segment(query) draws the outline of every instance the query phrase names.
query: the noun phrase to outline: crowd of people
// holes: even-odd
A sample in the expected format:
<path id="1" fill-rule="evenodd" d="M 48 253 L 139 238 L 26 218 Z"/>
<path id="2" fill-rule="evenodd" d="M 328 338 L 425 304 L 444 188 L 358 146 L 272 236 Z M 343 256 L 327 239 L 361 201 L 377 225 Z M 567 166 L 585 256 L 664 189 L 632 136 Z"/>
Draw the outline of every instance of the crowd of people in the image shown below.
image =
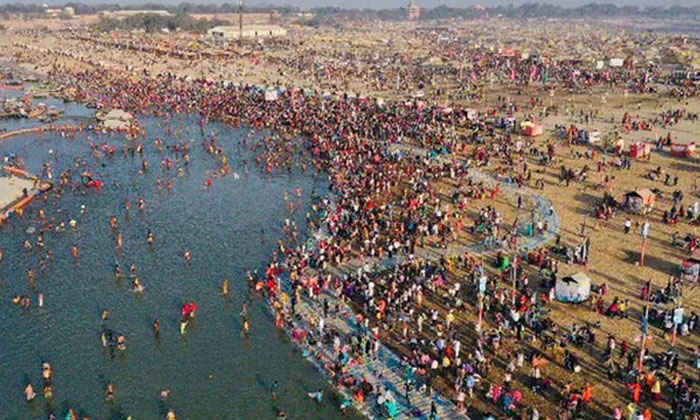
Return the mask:
<path id="1" fill-rule="evenodd" d="M 679 369 L 681 362 L 673 350 L 662 356 L 644 355 L 645 348 L 609 337 L 596 337 L 596 325 L 562 326 L 549 316 L 559 262 L 587 265 L 591 244 L 587 236 L 581 244 L 547 246 L 522 255 L 517 250 L 521 237 L 544 234 L 550 228 L 533 213 L 523 233 L 522 200 L 517 200 L 518 215 L 509 221 L 493 203 L 500 193 L 499 182 L 545 188 L 533 177 L 532 156 L 545 167 L 557 161 L 557 150 L 553 142 L 540 146 L 520 139 L 520 121 L 513 116 L 518 107 L 503 98 L 501 106 L 487 111 L 488 118 L 475 119 L 470 109 L 455 105 L 448 108 L 419 102 L 388 102 L 342 94 L 330 95 L 291 87 L 277 92 L 271 101 L 263 88 L 139 69 L 135 77 L 126 77 L 119 68 L 58 51 L 42 51 L 89 63 L 84 69 L 53 65 L 46 76 L 76 99 L 101 109 L 123 109 L 139 115 L 165 116 L 176 113 L 195 114 L 202 125 L 212 120 L 276 132 L 255 145 L 257 166 L 265 173 L 290 171 L 300 157 L 318 173 L 327 174 L 331 195 L 318 198 L 307 221 L 321 238 L 309 244 L 293 224 L 285 225 L 285 236 L 262 277 L 251 276 L 252 288 L 265 295 L 274 311 L 276 325 L 285 328 L 304 349 L 333 355 L 325 370 L 333 382 L 350 393 L 356 405 L 377 404 L 390 415 L 397 414 L 399 398 L 409 403 L 419 393 L 430 395 L 437 390 L 449 397 L 466 417 L 528 420 L 598 418 L 649 420 L 659 411 L 659 399 L 668 400 L 672 419 L 698 419 L 698 399 L 693 380 Z M 473 63 L 469 78 L 478 80 L 494 70 L 516 85 L 558 83 L 564 86 L 626 85 L 648 93 L 659 70 L 652 67 L 640 72 L 582 71 L 576 61 L 548 65 L 547 61 L 501 54 L 482 48 L 470 52 Z M 377 357 L 382 342 L 399 352 L 404 364 L 404 396 L 351 373 L 350 367 Z M 595 399 L 596 366 L 582 366 L 578 352 L 592 353 L 611 381 L 630 390 L 629 405 L 602 413 Z M 493 265 L 471 251 L 450 255 L 450 244 L 467 234 L 475 235 L 490 248 L 501 250 Z M 400 68 L 400 77 L 419 87 L 437 74 L 407 58 L 394 57 L 390 69 Z M 593 311 L 612 318 L 628 316 L 630 302 L 616 296 L 607 301 L 605 285 L 592 300 Z M 219 176 L 235 176 L 216 138 L 206 138 L 202 145 L 218 162 L 217 175 L 207 179 L 205 188 L 214 188 Z M 326 327 L 327 318 L 339 315 L 339 304 L 353 307 L 359 327 L 348 335 Z M 546 374 L 550 369 L 592 374 L 585 386 L 562 384 Z M 561 165 L 558 169 L 560 185 L 584 184 L 589 171 Z M 103 347 L 124 351 L 127 337 L 112 332 L 103 316 Z M 317 311 L 308 329 L 298 323 L 297 304 L 309 299 Z M 679 118 L 698 119 L 691 112 L 668 110 L 650 125 L 664 127 Z M 357 78 L 391 79 L 378 66 L 347 69 Z M 473 168 L 498 166 L 496 181 L 490 186 L 473 178 Z M 660 292 L 647 285 L 646 296 L 656 296 L 657 304 L 667 303 L 677 293 L 674 282 Z M 391 269 L 373 270 L 368 262 L 355 272 L 342 271 L 350 260 L 390 262 Z M 180 332 L 184 335 L 198 308 L 195 302 L 183 304 Z M 60 175 L 60 188 L 84 189 L 92 179 L 80 184 L 69 171 Z M 533 402 L 537 395 L 556 402 L 556 412 L 541 413 Z M 659 322 L 665 330 L 671 313 L 659 308 L 648 322 Z M 338 62 L 373 60 L 371 56 L 343 55 L 332 58 Z M 631 130 L 646 129 L 647 122 L 633 122 L 628 114 L 621 120 Z M 131 269 L 136 293 L 144 292 L 135 268 Z M 245 306 L 241 311 L 245 335 L 251 331 Z M 434 402 L 424 416 L 436 420 L 439 412 Z M 464 328 L 466 315 L 479 318 L 474 328 Z M 313 70 L 330 77 L 337 69 L 327 66 Z M 697 315 L 689 321 L 682 333 L 693 334 Z M 114 384 L 107 384 L 107 399 L 116 399 Z M 31 384 L 24 390 L 28 401 L 36 396 Z M 186 145 L 177 145 L 174 153 L 187 156 Z M 126 155 L 139 155 L 138 147 L 123 150 Z M 130 135 L 141 141 L 144 131 L 134 130 Z M 296 63 L 301 71 L 314 56 Z M 150 244 L 157 240 L 151 231 L 144 233 Z M 595 117 L 593 112 L 581 116 L 584 123 Z M 166 158 L 160 164 L 167 170 L 174 169 Z M 612 218 L 612 210 L 601 209 L 604 218 Z M 437 257 L 426 256 L 425 250 L 437 250 Z M 456 39 L 444 46 L 457 50 Z M 142 170 L 149 171 L 149 161 L 143 161 Z M 153 323 L 156 336 L 160 327 L 157 319 Z M 138 51 L 154 52 L 132 44 Z M 158 185 L 170 189 L 169 181 Z"/>

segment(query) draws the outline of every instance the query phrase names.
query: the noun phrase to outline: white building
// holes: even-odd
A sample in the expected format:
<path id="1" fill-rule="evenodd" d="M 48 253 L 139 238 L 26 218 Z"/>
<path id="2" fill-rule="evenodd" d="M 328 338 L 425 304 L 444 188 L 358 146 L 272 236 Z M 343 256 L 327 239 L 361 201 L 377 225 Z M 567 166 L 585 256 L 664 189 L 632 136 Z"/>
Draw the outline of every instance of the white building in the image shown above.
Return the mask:
<path id="1" fill-rule="evenodd" d="M 281 37 L 286 36 L 287 32 L 284 28 L 274 25 L 244 25 L 242 30 L 237 26 L 218 26 L 213 28 L 208 31 L 209 36 L 210 36 L 216 40 L 223 40 L 227 41 L 232 40 L 237 40 L 242 35 L 243 38 L 260 38 Z"/>
<path id="2" fill-rule="evenodd" d="M 65 7 L 63 10 L 61 15 L 66 18 L 73 18 L 75 15 L 75 11 L 73 7 Z"/>

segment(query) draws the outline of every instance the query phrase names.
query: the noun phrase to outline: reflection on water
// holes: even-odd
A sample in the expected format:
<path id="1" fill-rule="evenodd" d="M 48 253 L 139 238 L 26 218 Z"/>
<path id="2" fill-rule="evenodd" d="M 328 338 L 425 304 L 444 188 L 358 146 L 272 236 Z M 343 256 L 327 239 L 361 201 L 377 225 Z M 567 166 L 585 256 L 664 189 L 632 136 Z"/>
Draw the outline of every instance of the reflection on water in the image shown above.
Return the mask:
<path id="1" fill-rule="evenodd" d="M 181 419 L 274 419 L 277 405 L 293 419 L 340 419 L 339 403 L 316 370 L 301 358 L 297 349 L 275 328 L 265 305 L 256 300 L 248 306 L 253 330 L 250 339 L 242 339 L 239 309 L 247 295 L 246 270 L 263 266 L 274 250 L 283 220 L 289 216 L 284 201 L 284 193 L 294 198 L 297 187 L 303 190 L 294 219 L 303 226 L 313 188 L 324 194 L 326 186 L 298 169 L 289 174 L 269 176 L 257 170 L 252 151 L 237 144 L 249 131 L 210 124 L 204 128 L 207 135 L 214 131 L 239 177 L 216 178 L 211 189 L 204 189 L 205 180 L 218 165 L 215 159 L 204 152 L 198 122 L 190 117 L 166 121 L 145 119 L 148 135 L 144 155 L 151 163 L 151 171 L 140 175 L 141 159 L 118 152 L 114 157 L 90 151 L 89 141 L 123 147 L 124 137 L 83 134 L 72 140 L 53 135 L 17 137 L 0 144 L 0 154 L 14 153 L 23 157 L 30 171 L 41 174 L 43 162 L 50 161 L 56 179 L 62 169 L 75 168 L 78 157 L 105 185 L 103 192 L 67 193 L 60 199 L 52 198 L 46 203 L 36 201 L 28 210 L 34 217 L 14 220 L 1 228 L 0 243 L 5 255 L 0 267 L 0 379 L 0 419 L 44 419 L 52 409 L 61 419 L 69 407 L 94 419 L 159 419 L 172 407 Z M 178 176 L 176 168 L 184 165 L 180 158 L 169 172 L 160 168 L 163 157 L 176 158 L 172 151 L 156 151 L 153 139 L 162 138 L 167 146 L 184 141 L 191 142 L 191 162 L 184 176 Z M 54 374 L 54 404 L 48 405 L 42 396 L 27 405 L 22 392 L 30 381 L 41 396 L 41 361 L 50 361 Z M 109 328 L 126 336 L 128 345 L 126 352 L 102 350 L 100 316 L 105 309 L 110 309 Z M 39 225 L 36 214 L 42 208 L 52 226 L 75 219 L 78 225 L 61 232 L 45 231 L 45 250 L 36 248 Z M 125 273 L 134 261 L 146 290 L 141 298 L 132 293 L 130 279 L 116 281 L 112 271 L 117 261 Z M 178 332 L 181 303 L 194 299 L 200 307 L 196 321 L 184 339 Z M 28 313 L 9 303 L 14 295 L 32 295 L 35 304 Z M 114 215 L 124 236 L 123 250 L 119 251 L 108 220 Z M 305 394 L 323 388 L 326 396 L 322 405 L 313 404 Z M 107 404 L 104 393 L 108 381 L 116 385 L 116 404 Z M 220 285 L 225 278 L 233 284 L 230 302 L 220 296 Z M 173 180 L 173 192 L 159 191 L 155 180 Z M 159 340 L 153 339 L 152 323 L 157 316 L 163 328 Z M 29 268 L 37 273 L 35 292 L 28 287 L 27 275 Z M 50 249 L 56 255 L 42 270 L 38 261 Z M 273 402 L 269 389 L 274 380 L 279 381 L 278 400 Z M 149 228 L 156 236 L 155 245 L 149 248 L 145 238 Z M 45 308 L 36 308 L 37 292 L 45 294 Z M 141 215 L 136 205 L 139 196 L 146 199 L 146 209 Z M 79 263 L 75 263 L 70 251 L 74 244 L 80 249 Z M 187 249 L 193 253 L 192 265 L 185 264 L 182 257 Z M 160 389 L 172 390 L 166 401 L 159 397 Z M 36 246 L 28 252 L 22 246 L 27 238 Z M 76 116 L 91 112 L 72 105 Z M 128 216 L 123 204 L 127 199 L 133 204 Z M 25 232 L 30 225 L 37 229 L 32 235 Z M 87 213 L 81 215 L 81 205 L 86 205 Z"/>

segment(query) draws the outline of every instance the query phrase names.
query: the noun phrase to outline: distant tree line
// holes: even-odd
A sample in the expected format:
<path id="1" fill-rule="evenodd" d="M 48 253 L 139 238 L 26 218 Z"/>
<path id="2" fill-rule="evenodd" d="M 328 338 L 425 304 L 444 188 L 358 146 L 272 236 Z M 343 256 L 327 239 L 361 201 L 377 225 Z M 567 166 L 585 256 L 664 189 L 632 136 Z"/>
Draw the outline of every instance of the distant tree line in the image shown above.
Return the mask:
<path id="1" fill-rule="evenodd" d="M 179 29 L 184 31 L 200 33 L 204 33 L 213 27 L 226 24 L 225 21 L 214 19 L 210 20 L 206 19 L 196 19 L 185 13 L 179 13 L 167 16 L 150 13 L 140 13 L 121 19 L 117 19 L 109 17 L 104 17 L 97 23 L 92 28 L 101 32 L 109 32 L 115 30 L 144 30 L 147 32 L 156 32 L 165 29 L 172 31 Z"/>
<path id="2" fill-rule="evenodd" d="M 472 7 L 457 8 L 443 5 L 423 10 L 421 20 L 457 18 L 470 19 L 501 16 L 515 19 L 538 18 L 556 18 L 567 19 L 590 18 L 635 18 L 642 17 L 672 19 L 676 18 L 693 19 L 700 19 L 700 6 L 686 7 L 682 6 L 658 7 L 618 6 L 610 4 L 593 3 L 577 7 L 565 7 L 540 3 L 528 3 L 517 6 L 497 6 L 476 8 Z M 386 9 L 345 9 L 334 7 L 320 7 L 309 10 L 320 18 L 327 18 L 342 17 L 350 19 L 405 20 L 406 8 Z"/>
<path id="3" fill-rule="evenodd" d="M 469 18 L 477 18 L 487 16 L 501 16 L 518 19 L 529 18 L 560 18 L 567 19 L 590 18 L 635 18 L 639 17 L 662 18 L 687 18 L 700 17 L 700 6 L 687 7 L 681 6 L 672 6 L 668 7 L 662 6 L 649 7 L 627 6 L 618 6 L 611 4 L 592 3 L 577 7 L 564 7 L 550 4 L 536 3 L 528 3 L 518 6 L 497 6 L 485 8 L 454 8 L 442 5 L 435 8 L 426 10 L 422 17 L 428 19 L 452 18 L 456 17 Z"/>
<path id="4" fill-rule="evenodd" d="M 540 3 L 527 3 L 517 6 L 512 5 L 480 8 L 471 7 L 457 8 L 444 5 L 424 10 L 421 19 L 434 19 L 457 18 L 471 19 L 489 16 L 501 16 L 518 19 L 529 18 L 562 18 L 567 19 L 604 17 L 607 18 L 627 18 L 642 17 L 671 19 L 675 18 L 700 19 L 700 5 L 691 7 L 677 6 L 665 6 L 643 7 L 593 3 L 577 7 L 565 7 Z M 319 7 L 306 10 L 291 6 L 245 6 L 245 11 L 265 13 L 275 11 L 283 15 L 291 15 L 302 12 L 309 12 L 314 14 L 322 21 L 335 18 L 350 19 L 387 20 L 400 20 L 405 18 L 406 8 L 386 9 L 346 9 L 334 7 Z M 63 5 L 72 7 L 77 14 L 93 14 L 102 11 L 135 10 L 164 10 L 176 15 L 195 13 L 203 14 L 232 13 L 238 10 L 237 2 L 218 4 L 204 4 L 182 3 L 178 5 L 166 5 L 154 3 L 147 3 L 135 5 L 103 4 L 87 4 L 70 2 Z M 0 14 L 22 13 L 29 16 L 38 15 L 43 11 L 42 5 L 25 3 L 17 3 L 0 5 Z"/>

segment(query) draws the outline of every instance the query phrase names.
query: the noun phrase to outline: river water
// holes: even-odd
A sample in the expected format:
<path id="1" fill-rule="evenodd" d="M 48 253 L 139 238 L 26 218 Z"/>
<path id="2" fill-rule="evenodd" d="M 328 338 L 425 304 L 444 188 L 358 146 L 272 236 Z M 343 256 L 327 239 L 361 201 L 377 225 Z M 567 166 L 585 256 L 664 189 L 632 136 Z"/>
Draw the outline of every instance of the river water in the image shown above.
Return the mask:
<path id="1" fill-rule="evenodd" d="M 289 419 L 340 419 L 339 400 L 312 365 L 303 360 L 298 349 L 274 325 L 266 305 L 254 296 L 248 306 L 252 332 L 247 340 L 241 334 L 240 306 L 248 297 L 245 274 L 248 269 L 262 268 L 274 252 L 285 218 L 290 218 L 284 196 L 298 201 L 299 207 L 291 217 L 303 227 L 314 189 L 319 195 L 328 192 L 325 184 L 297 168 L 290 174 L 267 175 L 255 166 L 252 149 L 236 146 L 250 131 L 209 124 L 203 129 L 208 137 L 213 132 L 227 152 L 232 168 L 241 175 L 215 179 L 210 189 L 203 186 L 218 162 L 204 151 L 198 121 L 193 117 L 179 117 L 167 120 L 143 119 L 147 132 L 144 157 L 150 161 L 152 170 L 140 175 L 141 161 L 118 152 L 112 158 L 89 150 L 90 139 L 122 148 L 124 136 L 98 136 L 86 132 L 71 140 L 54 134 L 17 137 L 0 143 L 0 157 L 12 152 L 22 157 L 30 172 L 40 174 L 43 162 L 50 162 L 56 178 L 61 170 L 74 167 L 79 156 L 105 185 L 101 192 L 65 193 L 61 199 L 35 200 L 24 219 L 16 218 L 0 228 L 0 244 L 5 254 L 0 269 L 0 419 L 45 419 L 51 411 L 62 419 L 69 407 L 93 419 L 160 419 L 172 408 L 180 419 L 274 419 L 278 407 L 286 411 Z M 175 154 L 155 150 L 153 139 L 163 137 L 166 145 L 191 140 L 191 162 L 185 176 L 161 169 L 160 160 Z M 126 351 L 103 349 L 101 314 L 106 308 L 112 313 L 106 324 L 116 333 L 124 334 L 128 343 Z M 77 227 L 44 234 L 46 250 L 36 248 L 40 208 L 54 225 L 74 219 Z M 146 288 L 141 298 L 131 291 L 131 279 L 116 280 L 112 272 L 116 260 L 126 274 L 132 261 L 137 262 L 138 274 Z M 181 303 L 194 299 L 199 306 L 197 320 L 183 338 L 178 331 Z M 42 396 L 41 364 L 49 361 L 53 369 L 53 403 Z M 124 236 L 123 250 L 118 250 L 108 219 L 114 215 Z M 82 119 L 93 112 L 72 103 L 67 110 L 67 121 Z M 14 295 L 30 295 L 34 301 L 30 312 L 10 304 Z M 30 404 L 24 400 L 23 389 L 32 382 L 39 396 Z M 116 403 L 106 403 L 104 392 L 109 381 L 116 386 Z M 173 193 L 157 189 L 156 179 L 173 179 Z M 24 120 L 0 121 L 0 127 L 14 129 L 31 124 Z M 325 398 L 322 404 L 313 403 L 306 394 L 323 388 Z M 223 279 L 231 281 L 232 291 L 228 300 L 219 295 Z M 158 316 L 163 327 L 159 341 L 152 334 L 152 321 Z M 42 269 L 38 262 L 51 249 L 56 257 Z M 27 270 L 37 271 L 35 291 L 28 286 Z M 279 381 L 278 398 L 274 402 L 269 389 L 274 380 Z M 145 239 L 148 228 L 157 236 L 151 248 Z M 145 197 L 146 210 L 140 214 L 136 204 L 139 197 Z M 37 292 L 45 295 L 44 309 L 36 307 Z M 193 252 L 192 264 L 186 264 L 182 257 L 186 250 Z M 81 251 L 77 264 L 70 252 L 74 244 Z M 36 246 L 28 252 L 22 245 L 27 238 Z M 171 389 L 168 399 L 160 399 L 159 390 Z M 133 204 L 128 216 L 123 204 L 126 199 Z M 43 99 L 48 104 L 64 106 L 52 99 Z M 266 134 L 253 132 L 253 139 Z M 361 418 L 352 412 L 346 418 Z M 246 160 L 251 171 L 244 171 Z M 81 204 L 88 211 L 81 215 Z M 34 226 L 36 233 L 26 233 Z"/>

